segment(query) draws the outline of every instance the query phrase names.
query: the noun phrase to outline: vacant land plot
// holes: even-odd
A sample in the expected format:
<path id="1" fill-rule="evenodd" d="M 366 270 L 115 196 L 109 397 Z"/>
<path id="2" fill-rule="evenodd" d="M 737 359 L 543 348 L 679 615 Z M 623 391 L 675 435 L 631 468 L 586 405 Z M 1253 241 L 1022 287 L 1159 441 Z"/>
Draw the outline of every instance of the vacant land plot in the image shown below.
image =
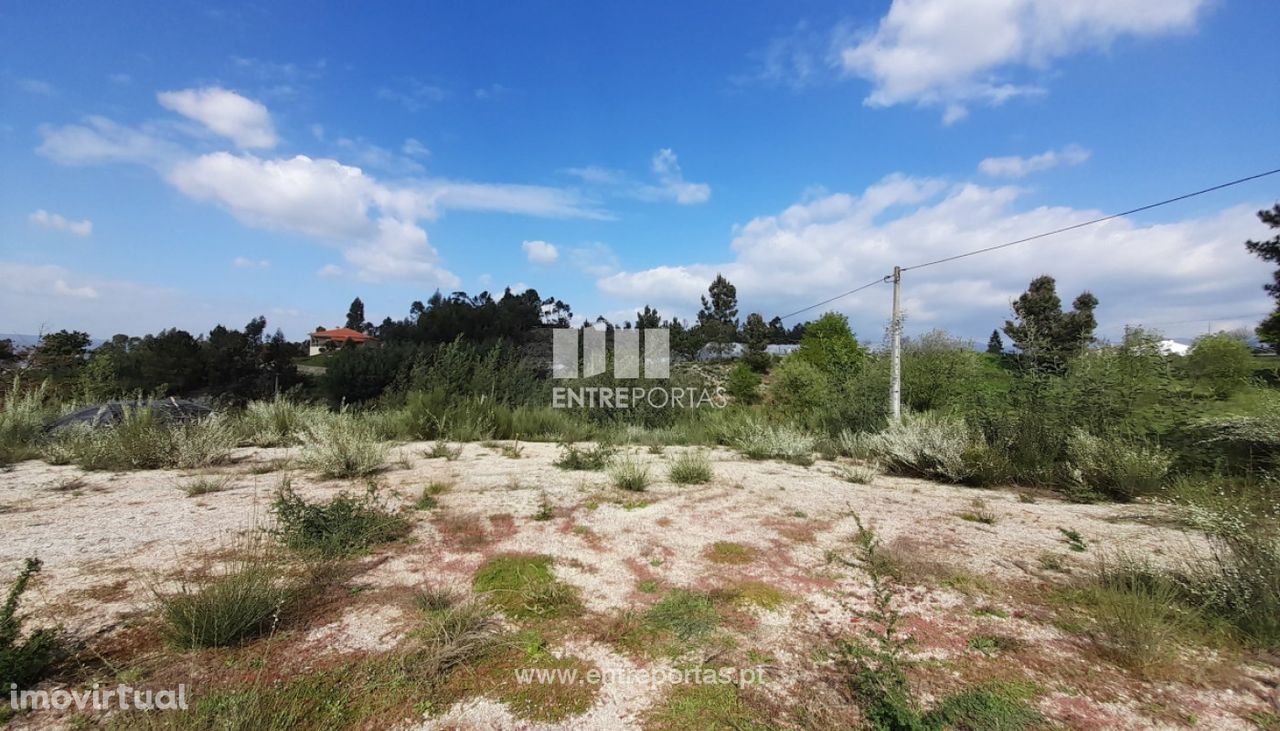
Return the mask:
<path id="1" fill-rule="evenodd" d="M 900 639 L 914 703 L 932 710 L 926 722 L 962 728 L 1134 728 L 1192 726 L 1225 730 L 1275 722 L 1278 669 L 1224 641 L 1167 634 L 1149 657 L 1139 650 L 1149 623 L 1124 613 L 1092 614 L 1082 581 L 1105 559 L 1126 553 L 1172 567 L 1207 548 L 1165 508 L 1151 504 L 1083 505 L 1002 490 L 979 490 L 878 474 L 863 484 L 848 481 L 845 464 L 750 461 L 729 450 L 703 450 L 712 473 L 707 481 L 673 483 L 669 475 L 685 449 L 619 448 L 631 469 L 647 468 L 647 485 L 623 489 L 608 469 L 567 470 L 556 466 L 563 449 L 551 444 L 494 445 L 413 443 L 392 448 L 387 471 L 355 480 L 324 479 L 295 466 L 296 449 L 238 449 L 226 465 L 202 471 L 90 472 L 27 460 L 0 477 L 0 576 L 15 576 L 28 555 L 45 563 L 22 602 L 31 623 L 60 622 L 74 646 L 74 660 L 57 680 L 66 684 L 127 682 L 139 688 L 187 684 L 189 711 L 82 718 L 75 711 L 27 713 L 9 720 L 16 727 L 66 727 L 85 722 L 171 728 L 338 727 L 399 728 L 838 728 L 866 721 L 865 679 L 850 647 L 878 653 Z M 373 490 L 382 506 L 410 526 L 344 558 L 307 558 L 307 601 L 279 613 L 255 638 L 225 647 L 186 649 L 167 636 L 156 600 L 226 569 L 258 529 L 274 530 L 273 500 L 286 473 L 294 495 L 314 503 Z M 705 684 L 677 681 L 672 672 L 709 671 L 748 682 Z M 521 682 L 519 671 L 562 671 L 549 682 Z M 886 630 L 885 607 L 902 615 Z M 601 682 L 582 682 L 595 669 Z"/>

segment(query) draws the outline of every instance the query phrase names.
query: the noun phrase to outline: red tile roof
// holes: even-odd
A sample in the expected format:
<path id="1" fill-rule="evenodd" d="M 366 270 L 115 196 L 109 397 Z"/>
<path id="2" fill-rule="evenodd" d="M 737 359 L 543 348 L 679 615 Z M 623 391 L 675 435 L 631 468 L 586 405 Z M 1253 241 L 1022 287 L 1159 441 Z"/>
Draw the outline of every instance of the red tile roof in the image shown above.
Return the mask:
<path id="1" fill-rule="evenodd" d="M 311 337 L 316 337 L 338 341 L 346 341 L 363 342 L 377 340 L 370 336 L 353 329 L 344 327 L 330 330 L 318 330 L 311 333 Z"/>

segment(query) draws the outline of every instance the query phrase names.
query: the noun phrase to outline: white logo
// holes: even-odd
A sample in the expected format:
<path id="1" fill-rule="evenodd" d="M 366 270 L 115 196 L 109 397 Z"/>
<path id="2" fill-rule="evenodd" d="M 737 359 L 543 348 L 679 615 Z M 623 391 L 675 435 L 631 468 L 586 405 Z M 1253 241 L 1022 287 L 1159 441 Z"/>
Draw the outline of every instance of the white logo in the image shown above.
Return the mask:
<path id="1" fill-rule="evenodd" d="M 643 362 L 643 377 L 647 379 L 668 379 L 670 372 L 670 346 L 669 331 L 665 328 L 613 329 L 613 376 L 619 379 L 640 379 Z M 553 355 L 552 376 L 558 379 L 588 378 L 605 372 L 607 360 L 606 331 L 589 327 L 584 329 L 570 328 L 557 328 L 553 330 Z"/>

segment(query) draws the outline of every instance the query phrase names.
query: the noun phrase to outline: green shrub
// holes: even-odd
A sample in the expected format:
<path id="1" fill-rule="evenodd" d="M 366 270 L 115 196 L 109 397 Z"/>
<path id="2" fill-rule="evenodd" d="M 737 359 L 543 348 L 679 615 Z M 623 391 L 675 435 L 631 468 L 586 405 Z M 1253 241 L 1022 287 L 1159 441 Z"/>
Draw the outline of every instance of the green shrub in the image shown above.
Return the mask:
<path id="1" fill-rule="evenodd" d="M 241 557 L 212 575 L 182 581 L 174 593 L 157 593 L 157 602 L 167 638 L 175 645 L 188 648 L 223 647 L 235 645 L 273 631 L 304 594 L 304 585 L 289 573 L 286 565 L 267 548 L 256 541 L 243 548 Z"/>
<path id="2" fill-rule="evenodd" d="M 718 627 L 723 620 L 712 597 L 707 594 L 678 588 L 648 610 L 645 616 L 646 622 L 656 630 L 669 633 L 682 641 L 694 640 L 708 635 Z"/>
<path id="3" fill-rule="evenodd" d="M 604 469 L 617 451 L 612 445 L 602 443 L 589 447 L 581 448 L 572 443 L 561 443 L 561 455 L 555 460 L 554 464 L 561 469 L 583 471 Z"/>
<path id="4" fill-rule="evenodd" d="M 372 474 L 385 468 L 388 449 L 379 439 L 373 428 L 365 421 L 347 414 L 337 414 L 315 425 L 304 438 L 301 460 L 306 466 L 328 477 L 347 478 Z"/>
<path id="5" fill-rule="evenodd" d="M 761 380 L 760 375 L 745 362 L 739 362 L 729 372 L 726 384 L 726 390 L 734 399 L 743 404 L 752 404 L 759 400 L 758 390 Z"/>
<path id="6" fill-rule="evenodd" d="M 985 443 L 959 419 L 928 413 L 924 414 L 906 414 L 900 423 L 891 424 L 882 432 L 868 436 L 864 450 L 879 461 L 887 472 L 959 483 L 971 480 L 975 474 L 974 464 L 985 451 Z"/>
<path id="7" fill-rule="evenodd" d="M 770 409 L 779 415 L 814 426 L 821 422 L 830 409 L 834 398 L 834 391 L 828 376 L 813 363 L 791 356 L 784 359 L 774 370 L 768 392 Z"/>
<path id="8" fill-rule="evenodd" d="M 774 425 L 752 420 L 741 425 L 733 439 L 732 443 L 735 448 L 751 459 L 780 459 L 797 464 L 805 465 L 812 464 L 816 441 L 814 437 L 798 428 L 788 425 Z"/>
<path id="9" fill-rule="evenodd" d="M 168 424 L 149 408 L 127 408 L 120 422 L 113 426 L 96 428 L 82 425 L 69 428 L 45 444 L 44 458 L 53 464 L 73 464 L 88 470 L 121 470 L 174 468 L 195 469 L 213 466 L 227 462 L 238 438 L 234 426 L 218 416 L 181 424 Z"/>
<path id="10" fill-rule="evenodd" d="M 294 491 L 289 480 L 285 478 L 277 490 L 272 509 L 277 522 L 276 532 L 286 547 L 303 552 L 328 557 L 344 557 L 356 554 L 374 545 L 397 539 L 408 532 L 410 524 L 401 516 L 390 512 L 378 498 L 374 486 L 358 498 L 343 491 L 327 503 L 308 503 Z"/>
<path id="11" fill-rule="evenodd" d="M 1080 487 L 1098 492 L 1119 500 L 1130 500 L 1136 497 L 1154 494 L 1159 490 L 1169 470 L 1172 459 L 1159 448 L 1125 442 L 1121 439 L 1095 437 L 1079 429 L 1071 434 L 1067 449 L 1074 480 Z"/>
<path id="12" fill-rule="evenodd" d="M 878 475 L 878 471 L 874 466 L 859 464 L 852 464 L 838 466 L 836 473 L 840 478 L 852 483 L 859 484 L 869 484 Z"/>
<path id="13" fill-rule="evenodd" d="M 1239 338 L 1227 333 L 1219 333 L 1198 338 L 1182 364 L 1193 383 L 1218 398 L 1224 398 L 1245 385 L 1254 372 L 1253 357 L 1249 347 Z"/>
<path id="14" fill-rule="evenodd" d="M 634 457 L 628 455 L 614 461 L 609 468 L 609 475 L 612 483 L 615 487 L 626 490 L 639 492 L 646 489 L 650 481 L 648 466 Z"/>
<path id="15" fill-rule="evenodd" d="M 704 451 L 683 451 L 673 459 L 668 471 L 669 480 L 676 484 L 703 484 L 711 481 L 713 477 L 713 470 L 709 459 Z"/>
<path id="16" fill-rule="evenodd" d="M 239 425 L 242 439 L 249 444 L 264 447 L 285 447 L 300 444 L 311 426 L 327 419 L 329 415 L 322 409 L 306 405 L 281 397 L 266 401 L 251 401 L 240 416 Z"/>
<path id="17" fill-rule="evenodd" d="M 24 459 L 36 457 L 39 453 L 39 443 L 44 425 L 56 414 L 56 410 L 51 407 L 47 385 L 43 384 L 37 389 L 24 389 L 19 376 L 15 377 L 0 407 L 0 467 Z"/>
<path id="18" fill-rule="evenodd" d="M 22 626 L 26 618 L 18 613 L 18 605 L 32 577 L 41 570 L 42 564 L 37 558 L 27 558 L 21 571 L 9 590 L 4 604 L 0 609 L 0 687 L 7 689 L 14 683 L 20 689 L 30 688 L 45 676 L 67 653 L 60 629 L 42 628 L 31 632 L 22 640 Z"/>

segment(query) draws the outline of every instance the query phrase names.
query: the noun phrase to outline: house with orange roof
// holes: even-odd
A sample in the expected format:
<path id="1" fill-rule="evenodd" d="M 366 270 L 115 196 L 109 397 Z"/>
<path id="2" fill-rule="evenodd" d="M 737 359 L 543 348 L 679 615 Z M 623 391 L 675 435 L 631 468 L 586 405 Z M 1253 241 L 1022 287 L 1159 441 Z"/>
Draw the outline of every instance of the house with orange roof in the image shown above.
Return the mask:
<path id="1" fill-rule="evenodd" d="M 319 328 L 310 334 L 309 345 L 309 355 L 313 356 L 343 347 L 349 343 L 356 347 L 363 347 L 369 345 L 377 345 L 378 339 L 354 329 L 344 327 L 330 330 Z"/>

